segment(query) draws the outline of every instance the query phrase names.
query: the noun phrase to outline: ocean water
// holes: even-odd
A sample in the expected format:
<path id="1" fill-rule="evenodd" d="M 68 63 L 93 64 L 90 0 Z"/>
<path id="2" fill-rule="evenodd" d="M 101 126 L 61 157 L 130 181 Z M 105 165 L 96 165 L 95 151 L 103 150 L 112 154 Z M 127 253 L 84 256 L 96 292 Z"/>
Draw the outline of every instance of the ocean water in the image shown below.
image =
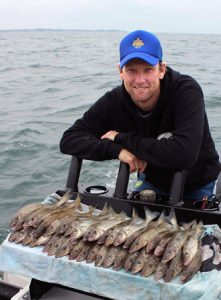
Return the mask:
<path id="1" fill-rule="evenodd" d="M 92 105 L 100 96 L 120 83 L 117 65 L 119 60 L 118 53 L 118 43 L 126 33 L 118 31 L 0 31 L 0 103 L 1 107 L 0 124 L 0 242 L 5 238 L 8 232 L 8 224 L 13 214 L 21 207 L 29 203 L 42 201 L 48 194 L 65 187 L 70 161 L 70 157 L 59 152 L 59 141 L 64 131 Z M 168 65 L 179 71 L 193 76 L 202 85 L 211 130 L 217 149 L 221 154 L 221 91 L 220 86 L 221 62 L 221 35 L 171 34 L 157 34 L 161 41 L 164 49 L 164 59 Z M 84 161 L 79 182 L 85 183 L 106 184 L 110 187 L 114 187 L 119 163 L 118 161 L 93 162 Z M 131 175 L 129 187 L 133 185 L 136 176 Z"/>

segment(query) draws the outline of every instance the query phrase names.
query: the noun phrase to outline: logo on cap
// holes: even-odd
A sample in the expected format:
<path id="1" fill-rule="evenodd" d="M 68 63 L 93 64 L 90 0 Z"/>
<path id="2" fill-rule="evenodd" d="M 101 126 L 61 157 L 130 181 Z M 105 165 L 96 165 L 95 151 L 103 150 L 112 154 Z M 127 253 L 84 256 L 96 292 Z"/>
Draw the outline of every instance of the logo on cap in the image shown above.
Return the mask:
<path id="1" fill-rule="evenodd" d="M 133 46 L 138 49 L 139 48 L 143 46 L 144 44 L 144 42 L 138 37 L 137 39 L 133 41 L 132 46 Z"/>

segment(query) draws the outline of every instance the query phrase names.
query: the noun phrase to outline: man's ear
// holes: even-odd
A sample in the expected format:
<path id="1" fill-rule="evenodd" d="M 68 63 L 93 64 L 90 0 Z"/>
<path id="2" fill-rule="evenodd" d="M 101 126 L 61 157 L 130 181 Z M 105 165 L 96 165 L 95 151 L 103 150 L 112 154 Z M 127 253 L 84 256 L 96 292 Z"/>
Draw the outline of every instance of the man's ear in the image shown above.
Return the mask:
<path id="1" fill-rule="evenodd" d="M 159 78 L 162 79 L 163 79 L 166 72 L 166 62 L 162 62 L 159 64 L 160 72 Z"/>
<path id="2" fill-rule="evenodd" d="M 117 65 L 119 72 L 121 81 L 122 79 L 123 81 L 123 72 L 121 68 L 120 69 L 120 64 L 118 64 L 118 67 Z"/>

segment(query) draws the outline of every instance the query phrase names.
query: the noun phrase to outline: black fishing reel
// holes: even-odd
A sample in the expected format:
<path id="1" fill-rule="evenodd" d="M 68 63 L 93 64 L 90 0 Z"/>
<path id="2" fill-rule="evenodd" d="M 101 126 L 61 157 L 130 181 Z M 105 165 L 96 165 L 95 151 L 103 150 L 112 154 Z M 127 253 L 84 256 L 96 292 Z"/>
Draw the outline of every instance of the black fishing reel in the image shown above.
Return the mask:
<path id="1" fill-rule="evenodd" d="M 193 202 L 193 207 L 204 210 L 210 210 L 217 211 L 219 210 L 219 206 L 221 202 L 221 193 L 219 193 L 216 195 L 214 194 L 208 197 L 206 196 L 203 197 L 202 200 L 200 200 Z"/>

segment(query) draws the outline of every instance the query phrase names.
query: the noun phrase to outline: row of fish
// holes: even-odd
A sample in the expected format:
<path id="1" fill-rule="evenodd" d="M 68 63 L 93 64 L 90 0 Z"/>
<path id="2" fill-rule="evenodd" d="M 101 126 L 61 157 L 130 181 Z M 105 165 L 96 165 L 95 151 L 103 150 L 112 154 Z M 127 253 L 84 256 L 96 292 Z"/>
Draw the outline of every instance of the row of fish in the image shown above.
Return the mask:
<path id="1" fill-rule="evenodd" d="M 43 252 L 56 257 L 62 257 L 69 254 L 69 260 L 74 259 L 78 261 L 86 260 L 87 263 L 95 262 L 96 266 L 108 267 L 113 266 L 114 271 L 123 268 L 133 274 L 140 272 L 141 276 L 147 276 L 154 273 L 155 281 L 164 278 L 164 282 L 169 282 L 179 274 L 182 282 L 190 280 L 195 273 L 200 269 L 202 261 L 200 239 L 203 229 L 203 224 L 195 221 L 179 226 L 173 208 L 167 217 L 163 211 L 161 214 L 145 209 L 145 219 L 140 218 L 135 211 L 130 219 L 124 212 L 117 214 L 112 208 L 105 205 L 101 212 L 92 207 L 83 210 L 79 195 L 74 202 L 69 202 L 69 193 L 67 192 L 57 203 L 52 205 L 36 204 L 30 204 L 20 209 L 13 218 L 10 224 L 12 232 L 9 237 L 9 241 L 33 247 L 43 245 Z"/>

